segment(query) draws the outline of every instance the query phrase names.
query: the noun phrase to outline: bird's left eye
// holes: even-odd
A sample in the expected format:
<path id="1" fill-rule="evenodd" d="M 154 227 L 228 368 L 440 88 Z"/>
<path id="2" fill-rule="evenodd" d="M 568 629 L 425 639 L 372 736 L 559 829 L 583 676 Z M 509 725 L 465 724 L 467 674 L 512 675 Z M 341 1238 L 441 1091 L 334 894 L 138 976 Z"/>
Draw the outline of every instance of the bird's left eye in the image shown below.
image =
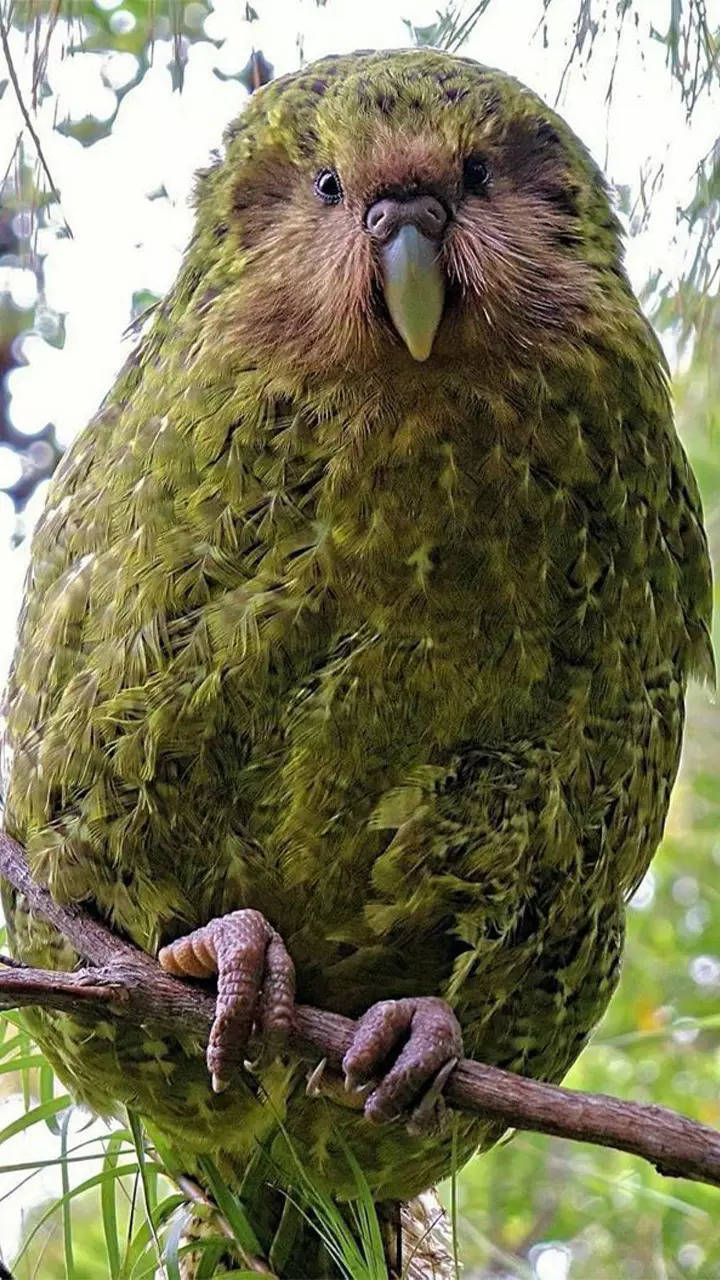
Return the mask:
<path id="1" fill-rule="evenodd" d="M 490 183 L 491 173 L 488 163 L 483 157 L 477 154 L 466 157 L 463 174 L 464 186 L 467 191 L 477 194 L 484 192 Z"/>
<path id="2" fill-rule="evenodd" d="M 317 196 L 326 204 L 335 204 L 341 202 L 343 195 L 343 189 L 338 174 L 332 169 L 323 169 L 316 176 L 314 183 L 314 189 Z"/>

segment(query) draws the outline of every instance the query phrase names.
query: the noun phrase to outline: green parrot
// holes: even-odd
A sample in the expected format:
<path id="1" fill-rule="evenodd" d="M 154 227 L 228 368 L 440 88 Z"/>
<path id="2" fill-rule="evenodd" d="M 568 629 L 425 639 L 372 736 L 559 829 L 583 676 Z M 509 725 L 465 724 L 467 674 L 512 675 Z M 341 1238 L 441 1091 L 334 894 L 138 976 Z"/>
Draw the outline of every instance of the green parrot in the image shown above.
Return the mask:
<path id="1" fill-rule="evenodd" d="M 176 973 L 218 980 L 218 1015 L 206 1050 L 187 1034 L 35 1011 L 32 1032 L 75 1094 L 101 1113 L 129 1103 L 193 1163 L 208 1152 L 237 1185 L 264 1159 L 256 1232 L 278 1276 L 334 1276 L 334 1264 L 307 1225 L 281 1231 L 293 1176 L 285 1134 L 340 1205 L 353 1195 L 352 1153 L 382 1210 L 414 1197 L 500 1135 L 498 1125 L 462 1114 L 450 1129 L 437 1123 L 443 1079 L 460 1053 L 536 1078 L 559 1081 L 584 1046 L 618 982 L 626 904 L 660 842 L 680 752 L 688 678 L 712 678 L 710 569 L 698 490 L 673 424 L 666 364 L 624 272 L 621 234 L 601 172 L 564 122 L 516 79 L 467 59 L 427 49 L 332 56 L 261 88 L 226 133 L 224 153 L 197 180 L 195 229 L 177 280 L 104 403 L 61 462 L 36 532 L 6 706 L 8 746 L 7 829 L 26 847 L 33 874 L 61 902 L 81 902 Z M 344 1071 L 365 1109 L 307 1097 L 304 1070 L 284 1047 L 295 998 L 360 1019 Z M 34 964 L 70 969 L 79 961 L 68 945 L 6 888 L 5 903 L 16 955 Z M 266 1050 L 254 1075 L 242 1068 L 251 1034 Z"/>

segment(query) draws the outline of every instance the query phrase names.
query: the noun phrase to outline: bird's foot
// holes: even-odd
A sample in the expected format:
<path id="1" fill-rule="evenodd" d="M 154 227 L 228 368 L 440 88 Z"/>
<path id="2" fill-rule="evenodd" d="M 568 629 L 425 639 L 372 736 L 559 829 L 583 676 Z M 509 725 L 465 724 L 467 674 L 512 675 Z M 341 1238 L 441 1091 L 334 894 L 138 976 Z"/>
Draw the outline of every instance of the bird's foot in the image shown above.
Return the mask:
<path id="1" fill-rule="evenodd" d="M 382 1001 L 372 1006 L 358 1022 L 353 1041 L 343 1060 L 346 1089 L 364 1089 L 371 1081 L 374 1086 L 365 1101 L 365 1115 L 375 1123 L 385 1123 L 407 1114 L 407 1129 L 415 1135 L 437 1132 L 444 1122 L 445 1106 L 442 1091 L 447 1079 L 463 1052 L 461 1027 L 450 1006 L 435 996 Z"/>
<path id="2" fill-rule="evenodd" d="M 215 1016 L 208 1043 L 206 1058 L 214 1091 L 219 1092 L 228 1086 L 235 1071 L 247 1058 L 249 1038 L 255 1032 L 261 1040 L 264 1052 L 274 1055 L 282 1049 L 292 1024 L 295 992 L 295 968 L 281 937 L 257 910 L 243 909 L 212 920 L 204 926 L 163 948 L 158 957 L 162 968 L 177 976 L 199 978 L 217 977 L 217 998 Z"/>

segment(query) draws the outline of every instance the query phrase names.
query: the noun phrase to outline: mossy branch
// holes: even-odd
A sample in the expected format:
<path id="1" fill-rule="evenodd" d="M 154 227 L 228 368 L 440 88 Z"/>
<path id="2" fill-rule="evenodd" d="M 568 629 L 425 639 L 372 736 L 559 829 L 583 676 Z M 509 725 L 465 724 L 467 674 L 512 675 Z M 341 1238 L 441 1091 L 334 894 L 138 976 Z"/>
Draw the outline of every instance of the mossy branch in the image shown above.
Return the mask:
<path id="1" fill-rule="evenodd" d="M 150 956 L 124 941 L 76 905 L 59 906 L 46 889 L 32 880 L 23 849 L 4 833 L 0 832 L 0 872 L 26 899 L 33 911 L 51 923 L 92 966 L 72 973 L 40 970 L 7 962 L 0 969 L 0 1009 L 37 1005 L 79 1015 L 124 1018 L 192 1031 L 205 1040 L 214 1016 L 214 995 L 205 988 L 170 976 Z M 688 1179 L 720 1187 L 720 1133 L 664 1107 L 627 1102 L 607 1095 L 580 1092 L 536 1081 L 470 1060 L 461 1060 L 450 1076 L 444 1093 L 452 1106 L 501 1121 L 508 1126 L 616 1149 L 644 1158 L 663 1175 Z M 322 1056 L 332 1072 L 337 1070 L 350 1043 L 354 1024 L 348 1018 L 306 1006 L 297 1007 L 291 1047 L 311 1062 Z M 333 1099 L 343 1101 L 343 1094 L 332 1088 Z"/>

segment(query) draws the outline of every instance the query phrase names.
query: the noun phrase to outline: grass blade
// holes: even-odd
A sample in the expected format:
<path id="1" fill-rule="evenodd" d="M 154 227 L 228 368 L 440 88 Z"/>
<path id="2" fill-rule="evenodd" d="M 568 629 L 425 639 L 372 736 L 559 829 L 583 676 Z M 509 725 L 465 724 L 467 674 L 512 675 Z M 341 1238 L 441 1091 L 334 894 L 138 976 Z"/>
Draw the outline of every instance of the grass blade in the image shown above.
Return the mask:
<path id="1" fill-rule="evenodd" d="M 54 1115 L 70 1106 L 72 1102 L 70 1095 L 65 1094 L 58 1098 L 50 1100 L 27 1111 L 0 1131 L 0 1145 L 16 1134 L 21 1132 L 39 1122 L 46 1120 L 49 1116 Z"/>
<path id="2" fill-rule="evenodd" d="M 63 1196 L 62 1214 L 64 1259 L 65 1263 L 66 1280 L 74 1280 L 75 1274 L 72 1234 L 72 1205 L 70 1197 L 70 1185 L 69 1170 L 67 1161 L 68 1151 L 68 1128 L 73 1112 L 71 1107 L 63 1114 L 60 1125 L 61 1159 L 61 1181 Z"/>
<path id="3" fill-rule="evenodd" d="M 142 1189 L 146 1220 L 155 1246 L 158 1264 L 164 1270 L 162 1258 L 162 1253 L 153 1218 L 154 1193 L 156 1189 L 156 1182 L 150 1171 L 150 1164 L 146 1158 L 143 1132 L 141 1123 L 137 1115 L 129 1109 L 126 1110 L 136 1152 Z M 158 1167 L 153 1165 L 153 1170 Z"/>
<path id="4" fill-rule="evenodd" d="M 0 1065 L 0 1074 L 29 1070 L 40 1067 L 44 1064 L 45 1060 L 40 1054 L 31 1054 L 24 1056 L 11 1057 L 10 1061 Z"/>
<path id="5" fill-rule="evenodd" d="M 179 1251 L 184 1231 L 186 1230 L 189 1213 L 178 1213 L 167 1234 L 163 1254 L 168 1280 L 181 1280 L 179 1256 Z"/>
<path id="6" fill-rule="evenodd" d="M 241 1201 L 225 1183 L 211 1157 L 204 1156 L 199 1159 L 199 1164 L 202 1169 L 204 1178 L 219 1209 L 232 1229 L 236 1242 L 247 1255 L 262 1255 L 262 1250 Z"/>
<path id="7" fill-rule="evenodd" d="M 108 1177 L 101 1185 L 101 1207 L 103 1227 L 110 1280 L 120 1280 L 120 1245 L 118 1233 L 116 1191 L 118 1186 L 114 1177 Z M 112 1172 L 116 1169 L 119 1157 L 119 1149 L 122 1141 L 117 1134 L 112 1134 L 109 1139 L 103 1164 L 103 1170 Z"/>
<path id="8" fill-rule="evenodd" d="M 147 1221 L 140 1225 L 134 1235 L 127 1256 L 125 1269 L 123 1275 L 127 1274 L 135 1280 L 147 1274 L 157 1275 L 156 1239 L 158 1231 L 176 1212 L 186 1206 L 185 1196 L 178 1192 L 174 1192 L 157 1205 L 152 1214 L 152 1224 L 155 1229 L 154 1236 Z"/>
<path id="9" fill-rule="evenodd" d="M 109 1176 L 117 1178 L 137 1173 L 137 1164 L 133 1164 L 118 1166 L 110 1173 L 103 1171 L 89 1178 L 71 1189 L 67 1194 L 67 1198 L 71 1199 L 102 1184 L 103 1180 Z M 25 1256 L 33 1240 L 40 1229 L 57 1211 L 62 1209 L 66 1197 L 63 1196 L 56 1200 L 42 1213 L 25 1239 L 14 1261 L 16 1267 Z"/>
<path id="10" fill-rule="evenodd" d="M 451 1219 L 453 1262 L 455 1280 L 460 1280 L 459 1246 L 458 1239 L 458 1214 L 457 1191 L 458 1164 L 457 1151 L 458 1118 L 455 1113 L 452 1118 L 453 1131 L 452 1136 L 451 1171 Z"/>

